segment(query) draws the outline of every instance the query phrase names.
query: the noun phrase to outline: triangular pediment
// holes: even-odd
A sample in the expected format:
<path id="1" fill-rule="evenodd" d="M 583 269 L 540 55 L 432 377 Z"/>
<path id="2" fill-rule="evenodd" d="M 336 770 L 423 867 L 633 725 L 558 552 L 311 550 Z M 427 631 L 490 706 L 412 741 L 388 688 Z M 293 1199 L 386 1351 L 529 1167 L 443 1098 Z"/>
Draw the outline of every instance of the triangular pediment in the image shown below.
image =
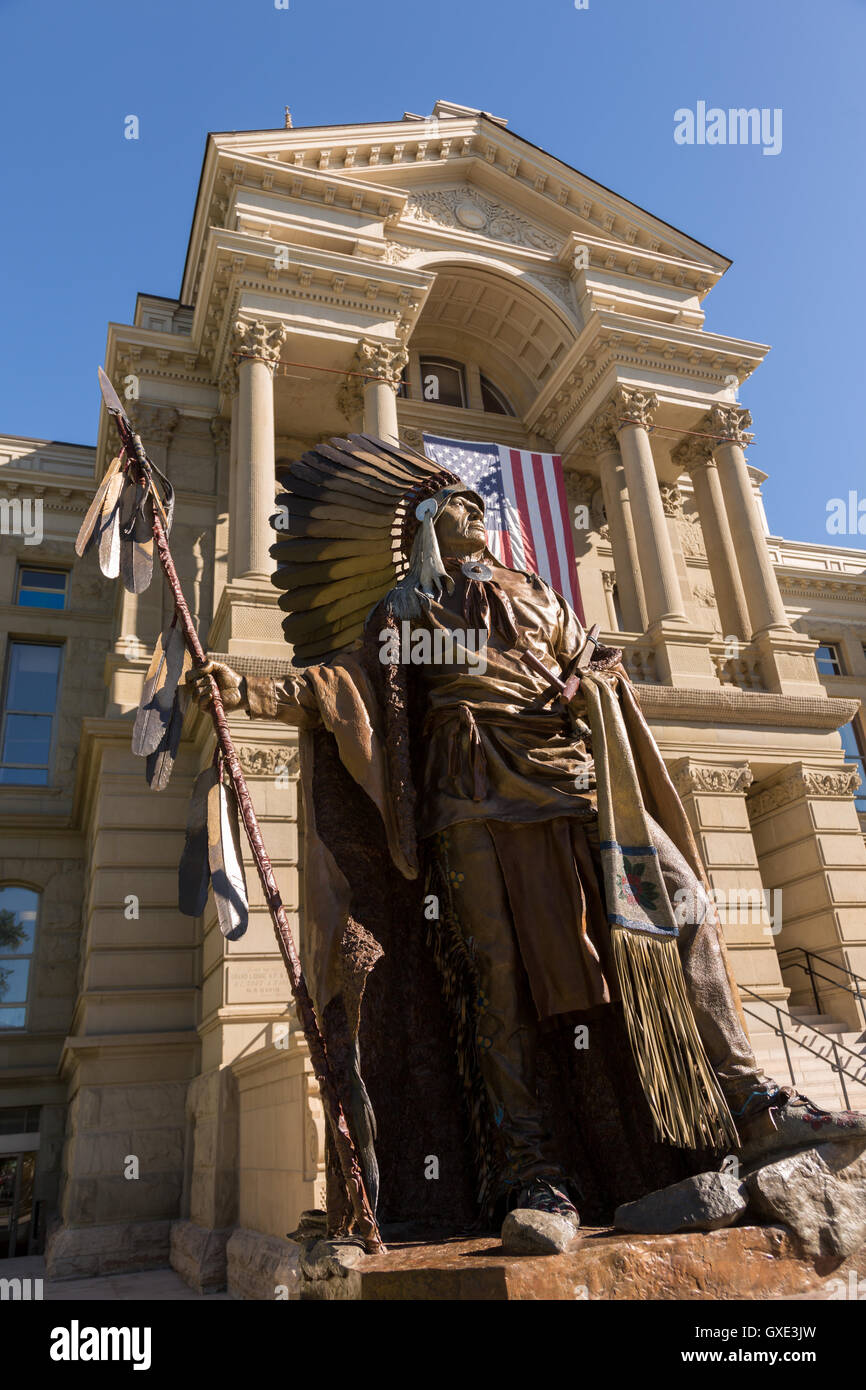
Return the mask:
<path id="1" fill-rule="evenodd" d="M 318 175 L 336 190 L 351 188 L 356 203 L 366 185 L 378 194 L 384 219 L 459 231 L 554 256 L 574 238 L 584 236 L 594 244 L 633 249 L 636 255 L 659 256 L 707 269 L 714 278 L 725 271 L 729 260 L 509 130 L 501 117 L 440 101 L 429 118 L 407 113 L 401 121 L 220 134 L 209 137 L 199 203 L 190 246 L 191 256 L 196 256 L 208 222 L 209 203 L 219 178 L 245 179 L 248 166 L 271 165 L 272 177 L 255 168 L 253 177 L 278 186 L 290 172 Z M 392 191 L 396 201 L 391 207 L 383 192 Z"/>

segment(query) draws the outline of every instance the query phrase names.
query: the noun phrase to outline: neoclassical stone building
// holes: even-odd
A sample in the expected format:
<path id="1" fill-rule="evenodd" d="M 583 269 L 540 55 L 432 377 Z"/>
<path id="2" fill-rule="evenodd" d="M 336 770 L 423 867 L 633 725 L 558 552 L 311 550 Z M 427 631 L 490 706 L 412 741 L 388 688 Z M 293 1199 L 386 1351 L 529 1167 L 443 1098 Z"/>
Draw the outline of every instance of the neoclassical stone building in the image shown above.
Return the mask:
<path id="1" fill-rule="evenodd" d="M 268 553 L 276 462 L 327 436 L 360 429 L 422 447 L 422 432 L 561 453 L 575 518 L 574 540 L 586 615 L 624 650 L 641 702 L 693 821 L 719 901 L 756 1045 L 767 1065 L 825 1097 L 857 1099 L 864 1012 L 856 981 L 866 975 L 866 801 L 856 799 L 866 673 L 866 552 L 773 538 L 762 510 L 762 473 L 747 461 L 752 422 L 737 393 L 769 349 L 704 328 L 704 302 L 730 261 L 522 139 L 490 114 L 439 101 L 431 115 L 369 125 L 262 131 L 209 136 L 179 298 L 139 295 L 133 322 L 109 324 L 105 366 L 179 497 L 172 545 L 203 641 L 242 670 L 279 671 L 287 661 Z M 257 881 L 248 934 L 228 944 L 209 910 L 198 923 L 177 912 L 176 873 L 192 779 L 212 754 L 210 723 L 191 711 L 170 788 L 153 794 L 130 750 L 131 718 L 155 639 L 170 612 L 158 581 L 139 598 L 102 579 L 92 557 L 73 563 L 72 541 L 93 489 L 116 445 L 104 412 L 95 449 L 0 438 L 0 499 L 43 499 L 42 543 L 4 533 L 0 566 L 4 719 L 0 774 L 0 904 L 13 928 L 0 952 L 10 982 L 0 996 L 0 1158 L 6 1215 L 17 1212 L 17 1252 L 48 1239 L 49 1269 L 59 1276 L 168 1263 L 206 1287 L 224 1279 L 229 1234 L 236 1289 L 255 1292 L 255 1272 L 304 1208 L 323 1204 L 323 1115 Z M 295 932 L 300 933 L 295 735 L 288 729 L 239 717 L 233 728 Z M 840 473 L 827 487 L 846 496 L 850 480 Z"/>

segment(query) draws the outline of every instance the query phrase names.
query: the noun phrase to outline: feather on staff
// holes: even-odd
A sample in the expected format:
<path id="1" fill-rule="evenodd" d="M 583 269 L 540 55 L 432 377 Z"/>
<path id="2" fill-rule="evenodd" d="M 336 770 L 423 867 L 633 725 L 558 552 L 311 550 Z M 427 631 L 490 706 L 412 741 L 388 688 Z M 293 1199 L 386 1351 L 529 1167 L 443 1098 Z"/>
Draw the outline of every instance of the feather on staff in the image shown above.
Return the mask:
<path id="1" fill-rule="evenodd" d="M 215 906 L 221 932 L 228 940 L 236 940 L 245 933 L 248 921 L 248 897 L 240 841 L 237 803 L 234 792 L 219 776 L 208 792 L 207 812 L 208 858 Z"/>

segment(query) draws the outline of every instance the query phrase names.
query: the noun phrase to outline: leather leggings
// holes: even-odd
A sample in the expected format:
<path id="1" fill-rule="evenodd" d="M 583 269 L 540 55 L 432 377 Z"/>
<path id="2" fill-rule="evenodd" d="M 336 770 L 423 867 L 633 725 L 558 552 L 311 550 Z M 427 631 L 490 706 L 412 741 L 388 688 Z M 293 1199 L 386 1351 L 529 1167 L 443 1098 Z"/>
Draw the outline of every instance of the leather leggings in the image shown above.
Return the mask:
<path id="1" fill-rule="evenodd" d="M 471 939 L 480 979 L 478 1041 L 481 1070 L 506 1155 L 506 1185 L 519 1186 L 534 1177 L 562 1178 L 563 1174 L 546 1158 L 547 1134 L 535 1089 L 538 1019 L 514 928 L 511 907 L 492 836 L 485 822 L 469 821 L 451 826 L 444 834 L 456 910 L 464 936 Z M 651 820 L 651 830 L 671 902 L 684 902 L 688 908 L 680 925 L 679 948 L 689 998 L 706 1052 L 734 1115 L 776 1087 L 759 1070 L 733 996 L 711 906 L 705 890 L 669 837 Z M 583 822 L 600 889 L 601 880 L 597 820 Z M 596 942 L 607 971 L 613 969 L 606 943 Z"/>

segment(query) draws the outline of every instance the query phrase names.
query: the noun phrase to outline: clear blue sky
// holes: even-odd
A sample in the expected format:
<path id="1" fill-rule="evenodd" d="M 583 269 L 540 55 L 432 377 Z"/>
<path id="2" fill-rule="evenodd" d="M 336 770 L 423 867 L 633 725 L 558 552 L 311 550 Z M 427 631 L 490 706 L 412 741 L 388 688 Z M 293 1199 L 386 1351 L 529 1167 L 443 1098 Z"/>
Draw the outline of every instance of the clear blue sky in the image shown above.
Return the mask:
<path id="1" fill-rule="evenodd" d="M 757 440 L 749 459 L 772 476 L 764 489 L 773 531 L 791 538 L 866 546 L 865 537 L 827 537 L 826 501 L 857 487 L 866 496 L 863 429 L 864 193 L 866 11 L 863 0 L 728 0 L 722 7 L 699 0 L 593 0 L 580 12 L 571 0 L 366 0 L 294 0 L 282 11 L 270 0 L 154 0 L 141 3 L 0 0 L 0 133 L 5 207 L 0 225 L 0 260 L 4 273 L 0 432 L 94 442 L 98 407 L 95 367 L 102 358 L 107 320 L 130 320 L 137 291 L 177 295 L 207 131 L 280 127 L 288 103 L 297 125 L 395 119 L 406 109 L 427 114 L 438 96 L 503 115 L 515 131 L 733 259 L 734 265 L 707 301 L 708 329 L 772 344 L 772 354 L 741 392 L 754 416 Z M 673 139 L 674 111 L 697 104 L 783 109 L 783 145 L 777 157 L 752 146 L 680 146 Z M 140 117 L 140 140 L 122 138 L 127 114 Z"/>

